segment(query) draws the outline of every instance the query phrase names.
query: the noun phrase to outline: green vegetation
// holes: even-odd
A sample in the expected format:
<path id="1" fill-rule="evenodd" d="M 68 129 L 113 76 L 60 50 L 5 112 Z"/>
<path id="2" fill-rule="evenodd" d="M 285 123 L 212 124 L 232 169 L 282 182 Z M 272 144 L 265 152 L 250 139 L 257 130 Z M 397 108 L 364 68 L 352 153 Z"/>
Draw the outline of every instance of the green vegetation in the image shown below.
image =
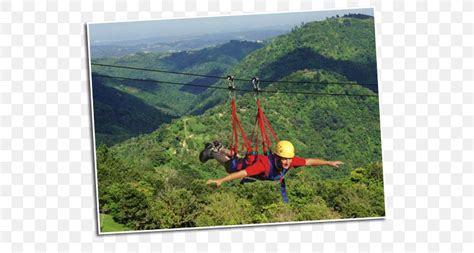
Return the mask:
<path id="1" fill-rule="evenodd" d="M 227 147 L 231 138 L 230 101 L 226 92 L 216 93 L 207 90 L 194 98 L 193 104 L 198 105 L 192 115 L 186 114 L 172 119 L 151 133 L 135 136 L 113 146 L 100 145 L 97 149 L 97 163 L 100 213 L 110 215 L 114 221 L 132 230 L 177 228 L 295 221 L 326 220 L 345 218 L 380 217 L 385 215 L 378 97 L 331 96 L 303 94 L 271 93 L 260 94 L 263 110 L 280 138 L 290 140 L 295 146 L 297 155 L 302 157 L 344 161 L 344 165 L 336 170 L 331 167 L 305 167 L 291 170 L 286 177 L 289 204 L 284 204 L 281 199 L 279 183 L 263 181 L 241 184 L 237 181 L 225 183 L 219 188 L 205 184 L 208 179 L 226 176 L 226 171 L 214 160 L 201 165 L 197 157 L 206 142 L 220 139 Z M 270 79 L 299 81 L 299 84 L 275 83 L 265 84 L 267 90 L 301 91 L 318 93 L 375 95 L 375 89 L 361 85 L 339 85 L 335 83 L 359 80 L 350 76 L 348 70 L 351 66 L 365 75 L 364 80 L 374 80 L 375 46 L 371 43 L 373 36 L 373 19 L 355 18 L 331 18 L 325 21 L 309 23 L 271 41 L 264 47 L 249 54 L 233 68 L 222 72 L 243 73 L 247 76 L 256 75 Z M 238 94 L 237 99 L 238 114 L 245 130 L 250 133 L 255 119 L 256 109 L 254 94 Z M 355 42 L 361 36 L 366 36 L 367 41 Z M 176 90 L 177 94 L 190 93 Z M 185 54 L 178 54 L 173 56 L 179 58 Z M 199 68 L 200 64 L 195 64 L 193 68 Z M 225 85 L 219 81 L 214 85 Z"/>
<path id="2" fill-rule="evenodd" d="M 96 136 L 96 141 L 97 145 L 104 144 L 110 145 L 122 141 L 142 133 L 147 133 L 151 132 L 157 128 L 162 124 L 171 121 L 175 116 L 167 114 L 145 103 L 136 97 L 107 86 L 101 83 L 108 81 L 98 77 L 93 77 L 94 111 L 94 119 Z"/>
<path id="3" fill-rule="evenodd" d="M 154 171 L 146 172 L 137 181 L 124 184 L 99 184 L 99 187 L 106 189 L 100 197 L 105 200 L 101 206 L 101 213 L 107 213 L 114 217 L 116 221 L 121 223 L 134 230 L 178 228 L 188 227 L 280 222 L 322 220 L 345 218 L 376 217 L 384 216 L 383 185 L 382 178 L 378 176 L 382 174 L 382 168 L 380 163 L 373 163 L 359 168 L 350 176 L 339 179 L 323 179 L 319 176 L 305 170 L 293 170 L 287 181 L 287 187 L 290 200 L 289 204 L 284 204 L 281 200 L 278 182 L 258 182 L 241 185 L 237 182 L 232 182 L 217 188 L 205 185 L 206 180 L 187 175 L 184 171 L 180 171 L 159 166 Z"/>
<path id="4" fill-rule="evenodd" d="M 112 214 L 119 221 L 134 229 L 146 229 L 225 225 L 346 218 L 384 216 L 383 190 L 378 113 L 378 102 L 376 98 L 328 97 L 323 96 L 275 94 L 262 100 L 267 117 L 281 138 L 291 140 L 295 145 L 299 156 L 342 160 L 346 164 L 338 170 L 328 167 L 305 167 L 291 171 L 287 177 L 287 187 L 290 201 L 289 205 L 282 204 L 278 182 L 258 182 L 241 185 L 237 182 L 232 182 L 217 188 L 205 185 L 206 179 L 226 176 L 223 168 L 214 161 L 202 164 L 197 161 L 198 154 L 206 140 L 220 139 L 228 144 L 230 137 L 230 117 L 228 101 L 198 116 L 177 119 L 148 135 L 143 135 L 126 141 L 109 149 L 103 146 L 97 156 L 109 161 L 111 171 L 122 170 L 125 176 L 113 176 L 114 182 L 99 178 L 99 188 L 104 190 L 101 200 L 105 200 L 101 206 L 101 212 Z M 239 98 L 239 113 L 245 129 L 251 129 L 255 112 L 254 98 L 250 94 Z M 323 80 L 334 80 L 335 75 L 327 72 L 300 71 L 291 76 L 292 80 L 318 76 Z M 365 88 L 328 85 L 323 88 L 315 88 L 323 92 L 371 92 Z M 126 177 L 129 183 L 125 184 L 115 181 L 121 177 Z"/>
<path id="5" fill-rule="evenodd" d="M 96 75 L 102 75 L 140 79 L 158 80 L 165 82 L 176 82 L 211 86 L 219 79 L 205 78 L 199 78 L 182 75 L 173 75 L 162 73 L 107 67 L 92 65 L 92 76 L 94 101 L 100 101 L 94 105 L 96 117 L 100 119 L 95 122 L 97 139 L 97 146 L 101 144 L 111 145 L 142 133 L 148 133 L 172 119 L 185 115 L 201 99 L 198 95 L 206 90 L 206 88 L 172 85 L 164 83 L 159 84 L 155 83 L 105 78 Z M 111 65 L 184 72 L 218 76 L 237 63 L 247 54 L 261 47 L 263 44 L 244 41 L 231 41 L 222 45 L 194 51 L 185 51 L 168 54 L 162 53 L 138 53 L 118 58 L 93 59 L 94 63 Z"/>
<path id="6" fill-rule="evenodd" d="M 267 43 L 265 47 L 259 49 L 246 56 L 240 63 L 228 70 L 226 74 L 232 74 L 239 78 L 250 78 L 257 76 L 263 80 L 276 80 L 281 79 L 296 71 L 306 69 L 320 69 L 337 73 L 343 75 L 350 81 L 354 81 L 363 84 L 377 84 L 377 77 L 375 43 L 375 35 L 373 18 L 366 19 L 342 17 L 340 18 L 329 18 L 323 21 L 307 23 L 294 28 L 292 32 L 275 38 Z M 192 113 L 199 114 L 214 106 L 226 98 L 220 91 L 209 90 L 202 95 L 202 101 L 196 105 Z M 377 85 L 365 85 L 365 87 L 377 92 Z M 251 87 L 250 84 L 238 83 L 238 87 Z M 216 85 L 226 85 L 223 81 Z"/>
<path id="7" fill-rule="evenodd" d="M 100 231 L 103 232 L 114 232 L 129 231 L 130 229 L 123 225 L 118 223 L 113 220 L 112 216 L 104 214 L 100 214 Z"/>

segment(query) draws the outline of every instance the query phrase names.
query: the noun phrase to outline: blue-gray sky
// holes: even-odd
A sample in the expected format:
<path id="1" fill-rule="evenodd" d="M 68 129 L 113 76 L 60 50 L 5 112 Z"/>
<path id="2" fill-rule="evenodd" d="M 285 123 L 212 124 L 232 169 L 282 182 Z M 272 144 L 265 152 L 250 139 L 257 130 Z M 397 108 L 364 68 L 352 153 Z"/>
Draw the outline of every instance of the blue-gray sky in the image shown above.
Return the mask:
<path id="1" fill-rule="evenodd" d="M 89 24 L 89 38 L 92 43 L 97 42 L 107 42 L 150 38 L 155 37 L 161 37 L 190 36 L 216 33 L 278 28 L 279 29 L 288 29 L 304 22 L 322 20 L 327 17 L 352 13 L 358 13 L 373 16 L 373 8 L 364 8 L 362 9 L 354 9 L 304 12 L 283 13 L 233 16 L 215 17 L 178 19 L 168 20 L 141 21 L 106 23 L 95 23 Z"/>

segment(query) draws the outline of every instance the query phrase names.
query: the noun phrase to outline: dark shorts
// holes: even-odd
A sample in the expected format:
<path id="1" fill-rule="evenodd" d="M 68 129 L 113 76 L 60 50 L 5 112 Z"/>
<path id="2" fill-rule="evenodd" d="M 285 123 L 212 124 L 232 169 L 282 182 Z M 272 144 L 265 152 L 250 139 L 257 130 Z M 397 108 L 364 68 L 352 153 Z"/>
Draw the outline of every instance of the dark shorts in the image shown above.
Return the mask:
<path id="1" fill-rule="evenodd" d="M 236 159 L 232 159 L 226 162 L 225 162 L 224 166 L 226 170 L 226 172 L 230 174 L 241 170 L 243 169 L 242 166 L 244 162 L 244 158 L 238 158 Z"/>

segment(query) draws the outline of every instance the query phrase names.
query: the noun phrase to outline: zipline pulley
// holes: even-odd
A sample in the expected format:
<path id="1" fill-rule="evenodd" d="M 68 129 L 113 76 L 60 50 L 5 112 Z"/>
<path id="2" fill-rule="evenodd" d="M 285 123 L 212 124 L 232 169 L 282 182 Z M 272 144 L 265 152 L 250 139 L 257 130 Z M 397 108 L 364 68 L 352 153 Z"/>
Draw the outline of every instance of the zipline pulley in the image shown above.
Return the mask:
<path id="1" fill-rule="evenodd" d="M 234 82 L 234 76 L 228 75 L 227 77 L 228 83 L 229 97 L 231 100 L 234 96 L 235 98 L 235 90 L 236 90 Z"/>
<path id="2" fill-rule="evenodd" d="M 234 80 L 234 76 L 229 75 L 227 76 L 228 84 L 228 88 L 230 91 L 234 91 L 235 89 Z"/>
<path id="3" fill-rule="evenodd" d="M 253 77 L 251 81 L 252 82 L 254 91 L 258 93 L 261 92 L 261 88 L 259 86 L 260 82 L 258 78 L 257 77 Z"/>

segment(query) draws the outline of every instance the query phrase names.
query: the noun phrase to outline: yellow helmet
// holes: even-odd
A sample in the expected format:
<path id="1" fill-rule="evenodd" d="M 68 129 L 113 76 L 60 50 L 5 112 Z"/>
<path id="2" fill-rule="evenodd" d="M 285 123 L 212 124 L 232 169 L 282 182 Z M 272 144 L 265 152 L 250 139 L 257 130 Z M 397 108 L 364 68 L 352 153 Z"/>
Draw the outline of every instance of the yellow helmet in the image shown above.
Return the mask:
<path id="1" fill-rule="evenodd" d="M 292 158 L 295 156 L 294 147 L 292 143 L 288 141 L 282 140 L 276 144 L 275 153 L 277 155 L 280 157 L 287 158 Z"/>

